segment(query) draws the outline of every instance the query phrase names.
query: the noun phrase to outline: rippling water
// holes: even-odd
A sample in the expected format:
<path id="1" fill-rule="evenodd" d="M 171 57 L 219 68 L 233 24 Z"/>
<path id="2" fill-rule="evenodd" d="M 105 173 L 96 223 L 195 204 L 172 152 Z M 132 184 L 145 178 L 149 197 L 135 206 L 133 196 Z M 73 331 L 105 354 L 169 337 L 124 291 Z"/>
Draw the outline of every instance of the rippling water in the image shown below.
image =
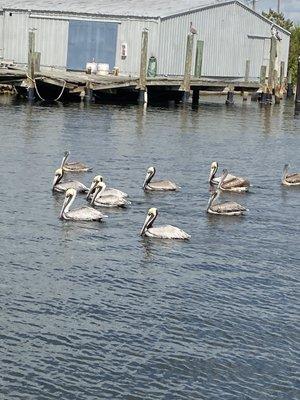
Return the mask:
<path id="1" fill-rule="evenodd" d="M 255 103 L 242 104 L 239 100 L 234 108 L 226 108 L 223 98 L 203 98 L 198 110 L 187 108 L 151 108 L 108 106 L 57 105 L 14 103 L 2 96 L 0 100 L 1 178 L 0 272 L 0 331 L 1 399 L 84 399 L 168 399 L 300 399 L 297 363 L 297 315 L 299 311 L 300 217 L 300 189 L 281 187 L 280 182 L 283 164 L 290 161 L 293 169 L 299 171 L 300 116 L 294 116 L 293 103 L 261 108 Z M 61 222 L 58 217 L 63 197 L 50 193 L 53 174 L 65 149 L 71 150 L 72 157 L 93 165 L 93 173 L 75 176 L 87 185 L 96 174 L 102 174 L 110 185 L 129 193 L 133 205 L 127 210 L 104 210 L 110 217 L 103 223 Z M 208 197 L 207 177 L 212 160 L 236 174 L 249 177 L 253 185 L 249 194 L 223 195 L 224 199 L 235 199 L 250 209 L 249 215 L 241 218 L 212 217 L 205 213 Z M 190 242 L 163 241 L 144 239 L 138 235 L 150 205 L 161 211 L 156 224 L 173 223 L 193 235 Z M 168 194 L 145 194 L 141 189 L 146 169 L 152 164 L 157 167 L 157 177 L 172 179 L 182 187 L 181 192 Z M 84 197 L 77 196 L 77 204 L 84 204 Z"/>

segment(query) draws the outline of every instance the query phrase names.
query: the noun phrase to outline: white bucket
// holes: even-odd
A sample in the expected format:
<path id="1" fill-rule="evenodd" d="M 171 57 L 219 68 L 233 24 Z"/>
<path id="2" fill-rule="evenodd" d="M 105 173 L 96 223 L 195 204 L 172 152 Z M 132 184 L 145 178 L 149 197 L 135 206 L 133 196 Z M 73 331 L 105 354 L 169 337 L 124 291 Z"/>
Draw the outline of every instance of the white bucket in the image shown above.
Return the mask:
<path id="1" fill-rule="evenodd" d="M 86 71 L 91 70 L 91 72 L 92 74 L 96 74 L 97 72 L 97 63 L 95 62 L 90 62 L 86 63 Z"/>
<path id="2" fill-rule="evenodd" d="M 105 63 L 98 63 L 97 72 L 98 75 L 108 75 L 109 73 L 109 64 Z"/>

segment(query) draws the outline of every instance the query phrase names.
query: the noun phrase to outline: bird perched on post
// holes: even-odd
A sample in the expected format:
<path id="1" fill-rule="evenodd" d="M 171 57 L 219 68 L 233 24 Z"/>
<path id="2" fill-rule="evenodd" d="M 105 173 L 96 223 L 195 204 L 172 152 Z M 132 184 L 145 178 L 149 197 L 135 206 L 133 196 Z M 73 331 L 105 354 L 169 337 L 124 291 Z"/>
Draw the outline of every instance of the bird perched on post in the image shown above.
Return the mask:
<path id="1" fill-rule="evenodd" d="M 277 29 L 276 29 L 274 25 L 272 25 L 271 30 L 271 35 L 275 37 L 278 41 L 281 41 L 282 39 L 279 34 Z"/>
<path id="2" fill-rule="evenodd" d="M 190 33 L 195 34 L 197 34 L 197 31 L 195 27 L 194 27 L 192 22 L 190 22 Z"/>

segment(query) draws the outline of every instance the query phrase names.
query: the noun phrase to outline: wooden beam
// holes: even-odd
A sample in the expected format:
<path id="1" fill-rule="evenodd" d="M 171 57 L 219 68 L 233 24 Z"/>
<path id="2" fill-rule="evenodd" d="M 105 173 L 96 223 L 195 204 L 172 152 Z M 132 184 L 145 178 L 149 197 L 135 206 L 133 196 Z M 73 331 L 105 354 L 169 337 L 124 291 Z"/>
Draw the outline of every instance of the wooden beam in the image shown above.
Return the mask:
<path id="1" fill-rule="evenodd" d="M 192 60 L 193 50 L 193 45 L 194 35 L 190 33 L 187 36 L 186 54 L 185 61 L 184 77 L 180 89 L 186 93 L 189 93 L 190 89 L 191 73 Z"/>
<path id="2" fill-rule="evenodd" d="M 146 90 L 147 78 L 147 60 L 148 40 L 148 30 L 143 30 L 142 33 L 141 51 L 140 62 L 140 71 L 139 82 L 139 86 L 141 90 Z"/>
<path id="3" fill-rule="evenodd" d="M 245 75 L 245 82 L 249 82 L 250 70 L 250 60 L 246 60 Z"/>

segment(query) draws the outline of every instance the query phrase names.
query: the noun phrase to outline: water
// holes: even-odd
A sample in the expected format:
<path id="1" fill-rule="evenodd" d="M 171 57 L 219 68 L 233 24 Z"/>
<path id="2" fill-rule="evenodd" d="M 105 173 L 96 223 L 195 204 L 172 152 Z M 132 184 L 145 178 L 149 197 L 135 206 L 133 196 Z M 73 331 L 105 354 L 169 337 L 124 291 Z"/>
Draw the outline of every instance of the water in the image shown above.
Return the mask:
<path id="1" fill-rule="evenodd" d="M 283 163 L 291 162 L 294 171 L 299 171 L 300 117 L 294 115 L 293 104 L 261 108 L 255 103 L 238 102 L 234 108 L 225 108 L 222 98 L 204 98 L 198 111 L 187 108 L 149 108 L 109 106 L 56 105 L 16 103 L 1 97 L 0 116 L 1 157 L 0 162 L 1 183 L 0 238 L 1 242 L 0 321 L 1 399 L 84 399 L 167 399 L 299 399 L 297 359 L 297 315 L 299 311 L 298 272 L 300 257 L 299 215 L 300 190 L 280 186 Z M 58 219 L 63 197 L 50 193 L 53 174 L 65 149 L 70 149 L 73 158 L 94 166 L 94 173 L 75 176 L 87 185 L 96 174 L 102 174 L 110 186 L 129 192 L 133 206 L 126 210 L 104 210 L 110 217 L 103 223 L 63 222 Z M 205 211 L 208 199 L 208 178 L 210 164 L 214 159 L 233 173 L 249 177 L 253 185 L 249 194 L 222 195 L 222 199 L 235 199 L 251 210 L 247 216 L 238 218 L 208 216 Z M 175 224 L 192 235 L 190 242 L 162 241 L 141 238 L 138 234 L 150 206 L 160 209 L 156 224 Z M 157 166 L 157 177 L 172 179 L 182 187 L 181 192 L 166 194 L 145 194 L 141 189 L 146 170 L 151 164 Z M 77 205 L 84 204 L 84 197 L 77 196 Z"/>

